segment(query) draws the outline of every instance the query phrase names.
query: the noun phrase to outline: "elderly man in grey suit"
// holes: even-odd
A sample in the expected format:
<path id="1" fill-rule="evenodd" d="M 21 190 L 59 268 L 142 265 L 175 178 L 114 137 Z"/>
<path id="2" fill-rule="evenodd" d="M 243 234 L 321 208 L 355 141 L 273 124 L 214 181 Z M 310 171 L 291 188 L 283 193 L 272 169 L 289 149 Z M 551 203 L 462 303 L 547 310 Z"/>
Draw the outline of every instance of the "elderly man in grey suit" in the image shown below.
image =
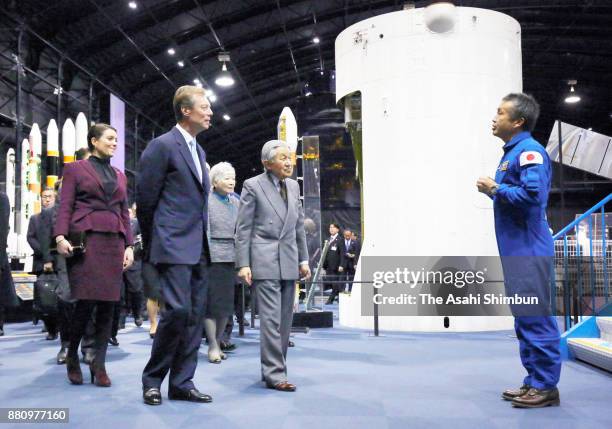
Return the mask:
<path id="1" fill-rule="evenodd" d="M 260 336 L 262 379 L 268 388 L 289 392 L 295 391 L 297 387 L 287 381 L 286 357 L 293 314 L 293 307 L 296 279 L 310 277 L 307 246 L 305 234 L 303 209 L 299 197 L 299 184 L 290 178 L 293 168 L 289 149 L 285 142 L 273 140 L 267 142 L 262 149 L 261 158 L 265 172 L 244 182 L 237 222 L 236 263 L 241 278 L 248 284 L 254 284 L 257 295 L 260 319 Z"/>

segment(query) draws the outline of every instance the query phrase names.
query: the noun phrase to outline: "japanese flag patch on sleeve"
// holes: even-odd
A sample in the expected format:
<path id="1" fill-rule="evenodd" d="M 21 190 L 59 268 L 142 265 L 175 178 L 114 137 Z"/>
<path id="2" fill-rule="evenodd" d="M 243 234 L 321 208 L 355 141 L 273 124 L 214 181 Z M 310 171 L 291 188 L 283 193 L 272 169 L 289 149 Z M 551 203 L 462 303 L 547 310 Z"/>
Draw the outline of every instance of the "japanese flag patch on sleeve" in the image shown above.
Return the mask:
<path id="1" fill-rule="evenodd" d="M 533 164 L 543 164 L 543 158 L 542 154 L 536 151 L 526 151 L 520 154 L 520 167 Z"/>

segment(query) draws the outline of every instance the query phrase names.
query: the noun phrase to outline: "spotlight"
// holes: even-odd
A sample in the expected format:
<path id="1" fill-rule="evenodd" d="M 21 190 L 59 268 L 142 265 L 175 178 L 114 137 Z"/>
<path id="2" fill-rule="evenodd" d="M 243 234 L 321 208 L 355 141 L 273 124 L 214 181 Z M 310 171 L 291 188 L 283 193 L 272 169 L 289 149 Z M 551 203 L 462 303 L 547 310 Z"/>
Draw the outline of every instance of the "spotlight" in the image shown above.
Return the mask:
<path id="1" fill-rule="evenodd" d="M 182 61 L 178 61 L 177 64 L 179 67 L 183 68 L 184 66 L 184 62 Z"/>
<path id="2" fill-rule="evenodd" d="M 223 118 L 225 121 L 229 121 L 231 118 L 228 114 L 224 114 L 223 117 Z"/>
<path id="3" fill-rule="evenodd" d="M 130 1 L 128 4 L 129 7 L 134 10 L 137 9 L 138 6 L 136 2 L 134 1 Z"/>
<path id="4" fill-rule="evenodd" d="M 175 49 L 173 48 L 169 48 L 167 51 L 168 54 L 172 56 L 173 55 L 175 54 Z"/>
<path id="5" fill-rule="evenodd" d="M 570 80 L 566 83 L 570 86 L 570 88 L 569 92 L 564 101 L 569 104 L 573 104 L 578 103 L 581 99 L 581 97 L 575 92 L 574 85 L 578 84 L 577 83 L 577 80 Z"/>
<path id="6" fill-rule="evenodd" d="M 233 86 L 235 82 L 232 76 L 227 69 L 226 62 L 230 61 L 230 57 L 229 53 L 225 52 L 221 52 L 218 56 L 218 60 L 223 63 L 221 72 L 215 80 L 215 84 L 222 87 L 228 87 Z"/>
<path id="7" fill-rule="evenodd" d="M 320 38 L 316 36 L 312 39 L 313 43 L 318 44 L 320 43 Z"/>

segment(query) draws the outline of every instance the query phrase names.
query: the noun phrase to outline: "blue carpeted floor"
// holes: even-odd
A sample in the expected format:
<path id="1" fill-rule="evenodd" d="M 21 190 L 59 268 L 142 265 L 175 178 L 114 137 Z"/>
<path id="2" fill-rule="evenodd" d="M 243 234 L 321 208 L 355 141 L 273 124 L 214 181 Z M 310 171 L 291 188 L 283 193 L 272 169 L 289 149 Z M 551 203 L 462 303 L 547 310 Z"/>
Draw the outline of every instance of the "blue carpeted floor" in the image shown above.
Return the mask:
<path id="1" fill-rule="evenodd" d="M 70 409 L 70 427 L 149 429 L 178 428 L 310 428 L 314 429 L 401 428 L 556 428 L 612 428 L 612 376 L 577 362 L 564 363 L 560 387 L 562 402 L 561 407 L 532 410 L 513 409 L 509 403 L 499 399 L 501 390 L 521 384 L 523 373 L 518 357 L 517 344 L 511 333 L 429 334 L 385 333 L 383 337 L 373 338 L 368 332 L 339 328 L 312 331 L 294 336 L 296 347 L 289 351 L 289 380 L 298 385 L 297 393 L 284 393 L 265 389 L 259 381 L 259 347 L 257 330 L 248 329 L 245 338 L 234 338 L 239 348 L 221 365 L 208 364 L 203 345 L 195 381 L 199 390 L 214 395 L 213 404 L 195 404 L 166 400 L 166 385 L 163 386 L 164 404 L 153 408 L 142 403 L 140 377 L 150 351 L 147 327 L 137 328 L 131 323 L 119 334 L 120 347 L 109 346 L 108 370 L 113 382 L 112 388 L 98 388 L 87 382 L 81 386 L 71 386 L 66 380 L 65 367 L 54 364 L 59 342 L 45 341 L 39 327 L 25 323 L 5 325 L 6 337 L 0 337 L 0 407 L 66 407 Z M 0 423 L 0 429 L 10 425 Z"/>

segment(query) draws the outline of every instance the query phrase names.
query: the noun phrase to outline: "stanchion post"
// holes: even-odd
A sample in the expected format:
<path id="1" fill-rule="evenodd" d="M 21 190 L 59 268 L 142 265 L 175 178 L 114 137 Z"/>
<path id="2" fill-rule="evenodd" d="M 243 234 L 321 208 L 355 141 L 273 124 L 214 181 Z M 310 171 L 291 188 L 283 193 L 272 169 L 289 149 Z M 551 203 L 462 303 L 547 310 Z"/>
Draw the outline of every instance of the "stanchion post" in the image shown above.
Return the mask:
<path id="1" fill-rule="evenodd" d="M 375 300 L 373 300 L 374 306 L 374 336 L 378 337 L 379 335 L 379 318 L 378 305 Z M 376 291 L 376 290 L 373 284 L 373 288 L 374 296 Z"/>

